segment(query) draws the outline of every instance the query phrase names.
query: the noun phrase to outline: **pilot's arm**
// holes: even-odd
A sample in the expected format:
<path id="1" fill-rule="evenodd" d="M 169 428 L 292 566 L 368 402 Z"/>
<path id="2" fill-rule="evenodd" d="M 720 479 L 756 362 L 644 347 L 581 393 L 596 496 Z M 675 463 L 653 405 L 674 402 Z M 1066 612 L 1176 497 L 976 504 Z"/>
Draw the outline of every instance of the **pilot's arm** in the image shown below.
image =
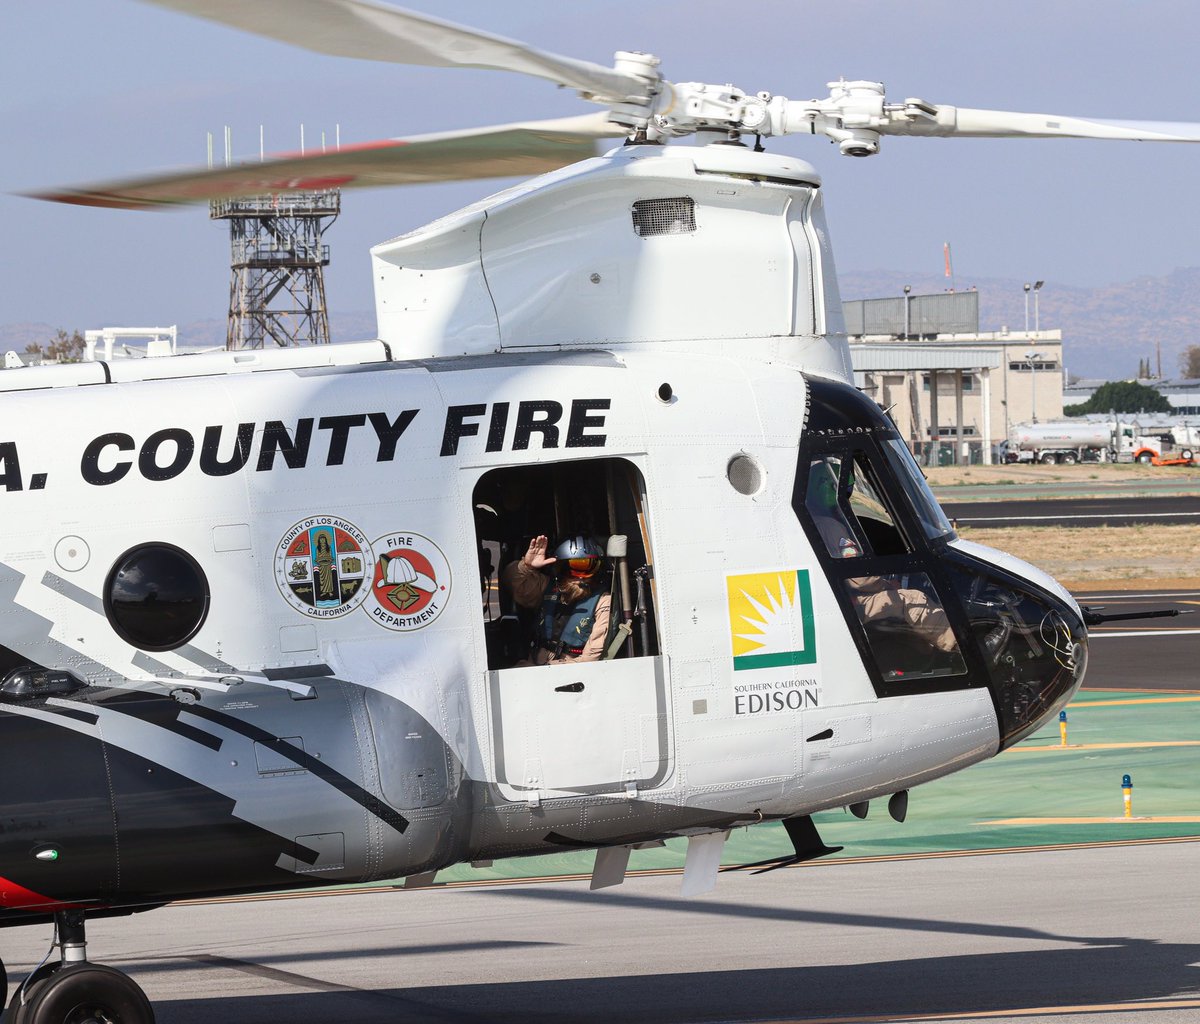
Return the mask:
<path id="1" fill-rule="evenodd" d="M 516 603 L 525 609 L 535 609 L 541 606 L 546 591 L 550 583 L 550 579 L 538 570 L 530 568 L 520 559 L 506 566 L 501 575 L 501 583 L 510 590 Z"/>
<path id="2" fill-rule="evenodd" d="M 552 556 L 547 556 L 548 538 L 542 534 L 532 538 L 528 549 L 522 559 L 510 563 L 501 573 L 501 581 L 511 592 L 516 603 L 525 609 L 535 609 L 541 606 L 545 593 L 551 582 L 549 577 L 539 570 L 543 567 L 554 563 L 558 560 Z"/>

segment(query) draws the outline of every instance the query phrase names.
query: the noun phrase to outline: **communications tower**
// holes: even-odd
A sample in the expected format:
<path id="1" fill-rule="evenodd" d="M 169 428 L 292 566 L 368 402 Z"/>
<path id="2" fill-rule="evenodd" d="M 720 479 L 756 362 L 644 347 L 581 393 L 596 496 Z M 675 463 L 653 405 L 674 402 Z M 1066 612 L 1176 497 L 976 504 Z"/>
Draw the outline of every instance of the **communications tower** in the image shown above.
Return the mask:
<path id="1" fill-rule="evenodd" d="M 323 272 L 329 261 L 329 247 L 322 242 L 323 233 L 340 212 L 340 190 L 334 189 L 213 201 L 210 205 L 210 218 L 230 221 L 231 277 L 226 349 L 260 349 L 272 343 L 280 347 L 330 342 Z"/>

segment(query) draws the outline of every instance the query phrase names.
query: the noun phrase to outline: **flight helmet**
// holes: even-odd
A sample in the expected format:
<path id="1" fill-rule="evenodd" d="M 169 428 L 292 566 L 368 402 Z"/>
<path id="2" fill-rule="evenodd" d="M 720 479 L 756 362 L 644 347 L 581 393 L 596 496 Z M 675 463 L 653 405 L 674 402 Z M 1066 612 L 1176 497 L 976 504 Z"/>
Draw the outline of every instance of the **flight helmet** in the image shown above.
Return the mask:
<path id="1" fill-rule="evenodd" d="M 575 535 L 562 541 L 555 550 L 555 556 L 560 565 L 565 565 L 567 573 L 570 577 L 580 579 L 590 579 L 599 572 L 603 558 L 603 552 L 597 541 L 582 535 Z"/>

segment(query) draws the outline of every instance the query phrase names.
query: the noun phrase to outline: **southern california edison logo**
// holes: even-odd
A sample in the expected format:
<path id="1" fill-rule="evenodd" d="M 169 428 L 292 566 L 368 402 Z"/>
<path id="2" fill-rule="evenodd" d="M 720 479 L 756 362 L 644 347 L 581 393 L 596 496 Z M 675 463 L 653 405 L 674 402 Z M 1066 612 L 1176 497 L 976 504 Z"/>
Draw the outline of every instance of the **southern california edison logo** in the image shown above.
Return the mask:
<path id="1" fill-rule="evenodd" d="M 392 630 L 411 631 L 428 625 L 441 614 L 447 604 L 451 587 L 451 575 L 448 561 L 435 543 L 424 536 L 408 533 L 396 533 L 376 540 L 373 545 L 378 554 L 370 589 L 370 598 L 365 609 L 375 622 Z"/>
<path id="2" fill-rule="evenodd" d="M 276 550 L 275 573 L 281 593 L 293 608 L 308 617 L 319 619 L 338 618 L 360 606 L 367 596 L 366 582 L 374 568 L 372 552 L 364 534 L 353 524 L 333 516 L 314 516 L 296 523 L 285 533 Z"/>

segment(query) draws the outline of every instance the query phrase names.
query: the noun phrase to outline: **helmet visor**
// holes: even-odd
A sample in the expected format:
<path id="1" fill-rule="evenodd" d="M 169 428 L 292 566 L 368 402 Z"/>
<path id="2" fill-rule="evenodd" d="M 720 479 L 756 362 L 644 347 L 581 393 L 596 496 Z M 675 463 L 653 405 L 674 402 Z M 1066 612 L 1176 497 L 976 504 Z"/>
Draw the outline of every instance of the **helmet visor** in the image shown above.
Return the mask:
<path id="1" fill-rule="evenodd" d="M 580 557 L 567 559 L 567 568 L 570 575 L 576 578 L 588 578 L 595 574 L 599 568 L 600 562 L 599 557 Z"/>

